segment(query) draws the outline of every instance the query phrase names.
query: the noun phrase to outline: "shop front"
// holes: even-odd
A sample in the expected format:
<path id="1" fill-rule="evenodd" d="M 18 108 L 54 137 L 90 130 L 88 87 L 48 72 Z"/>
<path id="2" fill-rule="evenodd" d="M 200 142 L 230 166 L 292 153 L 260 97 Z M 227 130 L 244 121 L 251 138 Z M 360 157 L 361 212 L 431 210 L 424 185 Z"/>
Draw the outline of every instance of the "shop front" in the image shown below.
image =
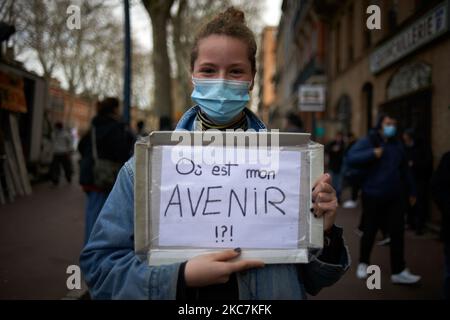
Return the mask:
<path id="1" fill-rule="evenodd" d="M 398 122 L 399 133 L 407 129 L 412 129 L 415 133 L 416 137 L 422 140 L 421 142 L 429 146 L 432 145 L 431 134 L 432 102 L 431 66 L 421 62 L 407 64 L 403 66 L 393 75 L 388 83 L 386 90 L 387 101 L 380 106 L 380 111 L 384 112 L 395 117 Z"/>

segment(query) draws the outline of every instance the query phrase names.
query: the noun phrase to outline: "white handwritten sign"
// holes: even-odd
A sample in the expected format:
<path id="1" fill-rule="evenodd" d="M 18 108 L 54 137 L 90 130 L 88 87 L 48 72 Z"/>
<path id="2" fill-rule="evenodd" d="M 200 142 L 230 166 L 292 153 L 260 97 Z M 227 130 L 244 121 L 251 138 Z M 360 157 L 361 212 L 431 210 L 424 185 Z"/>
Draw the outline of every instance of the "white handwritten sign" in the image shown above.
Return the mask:
<path id="1" fill-rule="evenodd" d="M 254 162 L 241 160 L 231 161 L 225 159 L 220 163 L 209 164 L 200 161 L 202 148 L 187 148 L 180 156 L 175 156 L 171 147 L 163 147 L 161 174 L 159 219 L 159 247 L 175 246 L 197 248 L 224 248 L 236 247 L 247 248 L 288 249 L 297 248 L 299 236 L 300 180 L 301 153 L 297 151 L 284 151 L 275 169 Z M 237 147 L 232 152 L 242 152 Z"/>

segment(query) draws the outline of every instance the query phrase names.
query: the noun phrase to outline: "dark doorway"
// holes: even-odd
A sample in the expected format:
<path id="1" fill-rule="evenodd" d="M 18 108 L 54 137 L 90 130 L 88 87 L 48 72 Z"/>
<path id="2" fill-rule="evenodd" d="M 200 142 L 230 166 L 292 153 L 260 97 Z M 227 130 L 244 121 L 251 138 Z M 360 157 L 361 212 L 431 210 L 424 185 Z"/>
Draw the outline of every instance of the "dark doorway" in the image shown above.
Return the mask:
<path id="1" fill-rule="evenodd" d="M 425 89 L 409 95 L 395 99 L 386 103 L 381 106 L 380 110 L 389 114 L 397 119 L 399 132 L 401 134 L 405 129 L 410 128 L 414 129 L 417 137 L 421 137 L 425 143 L 431 146 L 431 90 Z"/>

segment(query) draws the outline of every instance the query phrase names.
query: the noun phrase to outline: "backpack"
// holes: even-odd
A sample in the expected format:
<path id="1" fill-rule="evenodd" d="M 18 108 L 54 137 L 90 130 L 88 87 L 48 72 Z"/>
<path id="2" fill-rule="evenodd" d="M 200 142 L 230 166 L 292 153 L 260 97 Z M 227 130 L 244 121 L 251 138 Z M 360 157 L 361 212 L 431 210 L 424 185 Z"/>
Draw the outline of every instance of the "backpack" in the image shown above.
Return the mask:
<path id="1" fill-rule="evenodd" d="M 122 163 L 117 162 L 102 158 L 99 158 L 97 148 L 96 138 L 95 127 L 92 127 L 91 134 L 92 145 L 93 165 L 93 181 L 96 186 L 101 188 L 107 191 L 111 190 L 115 182 L 117 176 L 121 167 L 122 167 Z"/>

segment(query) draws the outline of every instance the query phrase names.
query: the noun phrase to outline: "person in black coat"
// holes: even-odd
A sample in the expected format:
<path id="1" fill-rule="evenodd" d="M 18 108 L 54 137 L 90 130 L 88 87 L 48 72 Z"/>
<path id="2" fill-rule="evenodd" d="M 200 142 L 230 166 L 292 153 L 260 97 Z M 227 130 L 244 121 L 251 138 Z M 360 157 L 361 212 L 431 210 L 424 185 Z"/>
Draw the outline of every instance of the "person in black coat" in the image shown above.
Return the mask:
<path id="1" fill-rule="evenodd" d="M 93 226 L 102 207 L 107 198 L 112 186 L 98 185 L 94 179 L 94 172 L 93 139 L 95 138 L 97 157 L 103 159 L 116 163 L 119 168 L 131 157 L 135 140 L 134 135 L 125 123 L 120 120 L 119 103 L 118 99 L 109 97 L 98 103 L 98 112 L 92 121 L 90 130 L 84 135 L 79 144 L 78 149 L 81 155 L 80 166 L 80 173 L 79 182 L 87 196 L 85 230 L 85 242 L 86 244 Z"/>
<path id="2" fill-rule="evenodd" d="M 408 168 L 403 145 L 397 138 L 397 123 L 394 118 L 385 114 L 380 114 L 375 129 L 370 132 L 368 136 L 357 141 L 348 152 L 346 159 L 350 165 L 359 167 L 365 173 L 362 184 L 363 224 L 363 235 L 361 239 L 359 264 L 357 270 L 357 277 L 362 279 L 367 277 L 366 269 L 370 262 L 370 257 L 375 238 L 378 231 L 386 223 L 387 231 L 391 239 L 391 282 L 399 284 L 413 284 L 418 282 L 421 277 L 410 273 L 406 266 L 404 255 L 404 195 L 408 192 L 411 205 L 415 202 L 416 191 L 414 182 L 409 168 Z"/>

